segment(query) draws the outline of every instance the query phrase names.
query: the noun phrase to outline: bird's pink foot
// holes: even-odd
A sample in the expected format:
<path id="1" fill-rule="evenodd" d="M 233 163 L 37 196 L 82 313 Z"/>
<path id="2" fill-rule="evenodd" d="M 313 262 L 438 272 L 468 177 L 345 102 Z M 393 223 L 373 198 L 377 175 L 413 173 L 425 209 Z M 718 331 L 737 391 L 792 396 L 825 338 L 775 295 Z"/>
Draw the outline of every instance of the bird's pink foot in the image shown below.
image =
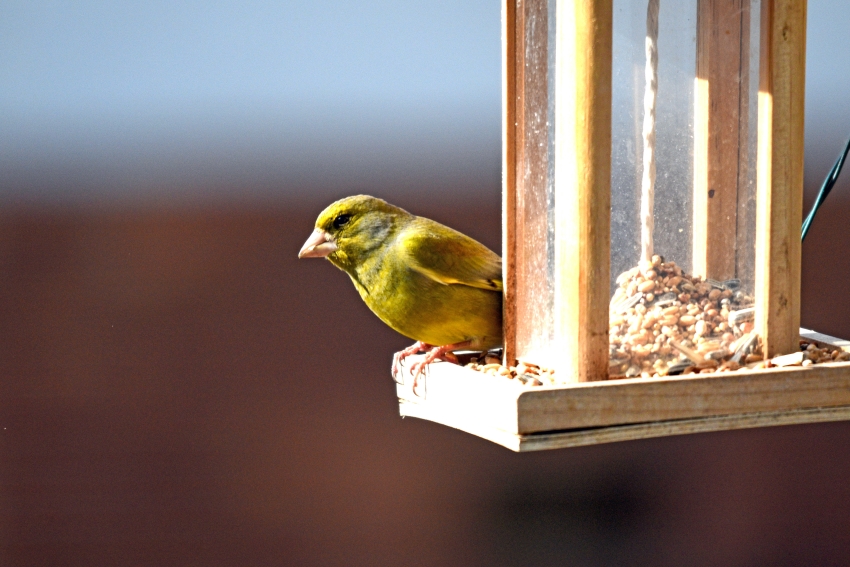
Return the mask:
<path id="1" fill-rule="evenodd" d="M 418 340 L 416 343 L 394 354 L 392 366 L 392 375 L 395 381 L 400 384 L 403 384 L 399 376 L 401 369 L 402 363 L 404 359 L 421 351 L 425 351 L 434 348 L 433 346 Z"/>
<path id="2" fill-rule="evenodd" d="M 436 360 L 448 360 L 453 362 L 457 362 L 457 358 L 450 351 L 457 347 L 454 345 L 444 345 L 446 346 L 435 347 L 431 347 L 426 354 L 424 358 L 414 363 L 411 367 L 411 373 L 414 377 L 414 379 L 423 374 L 427 365 Z"/>
<path id="3" fill-rule="evenodd" d="M 436 347 L 423 342 L 419 342 L 395 354 L 393 358 L 393 377 L 396 378 L 396 369 L 405 358 L 422 350 L 428 350 L 423 359 L 416 362 L 410 368 L 410 373 L 413 377 L 413 383 L 411 390 L 414 395 L 418 396 L 419 377 L 425 373 L 426 366 L 436 360 L 443 360 L 457 364 L 457 358 L 452 351 L 468 348 L 472 343 L 472 341 L 463 341 L 463 342 Z"/>

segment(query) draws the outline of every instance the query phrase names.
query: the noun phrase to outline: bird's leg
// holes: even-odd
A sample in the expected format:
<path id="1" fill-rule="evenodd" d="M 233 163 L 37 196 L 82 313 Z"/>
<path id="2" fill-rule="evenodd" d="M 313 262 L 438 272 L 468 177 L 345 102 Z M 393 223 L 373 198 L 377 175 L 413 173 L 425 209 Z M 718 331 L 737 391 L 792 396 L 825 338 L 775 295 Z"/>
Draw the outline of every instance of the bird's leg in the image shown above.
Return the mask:
<path id="1" fill-rule="evenodd" d="M 402 383 L 398 377 L 403 360 L 409 356 L 416 354 L 421 351 L 426 351 L 435 348 L 431 345 L 420 341 L 417 341 L 416 343 L 394 354 L 392 368 L 392 376 L 397 383 L 402 384 Z"/>
<path id="2" fill-rule="evenodd" d="M 417 395 L 417 387 L 419 378 L 424 372 L 426 365 L 436 360 L 442 360 L 457 363 L 457 357 L 451 352 L 455 350 L 461 350 L 470 347 L 473 343 L 472 339 L 458 343 L 435 347 L 428 345 L 423 345 L 430 349 L 423 359 L 415 363 L 411 368 L 411 373 L 414 378 L 412 388 L 412 392 Z"/>

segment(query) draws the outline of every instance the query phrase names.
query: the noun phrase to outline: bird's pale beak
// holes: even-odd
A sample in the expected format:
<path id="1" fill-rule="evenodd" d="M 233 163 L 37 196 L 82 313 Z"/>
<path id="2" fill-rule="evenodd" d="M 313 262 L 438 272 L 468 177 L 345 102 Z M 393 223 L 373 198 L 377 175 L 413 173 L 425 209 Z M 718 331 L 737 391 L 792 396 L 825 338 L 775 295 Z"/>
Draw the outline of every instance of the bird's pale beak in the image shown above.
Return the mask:
<path id="1" fill-rule="evenodd" d="M 337 246 L 330 234 L 318 228 L 316 228 L 304 244 L 298 254 L 298 258 L 303 258 L 326 257 L 337 250 Z"/>

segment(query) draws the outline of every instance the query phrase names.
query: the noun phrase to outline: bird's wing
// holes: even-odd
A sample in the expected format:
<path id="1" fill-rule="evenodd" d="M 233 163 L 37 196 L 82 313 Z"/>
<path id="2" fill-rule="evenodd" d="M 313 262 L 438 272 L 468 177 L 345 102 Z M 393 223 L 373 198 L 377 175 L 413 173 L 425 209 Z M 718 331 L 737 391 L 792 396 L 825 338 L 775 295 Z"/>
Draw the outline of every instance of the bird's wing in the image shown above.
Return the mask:
<path id="1" fill-rule="evenodd" d="M 398 244 L 404 252 L 405 260 L 410 268 L 444 285 L 464 285 L 494 291 L 503 290 L 501 258 L 483 245 L 468 236 L 435 222 L 419 217 L 413 225 L 399 235 Z"/>

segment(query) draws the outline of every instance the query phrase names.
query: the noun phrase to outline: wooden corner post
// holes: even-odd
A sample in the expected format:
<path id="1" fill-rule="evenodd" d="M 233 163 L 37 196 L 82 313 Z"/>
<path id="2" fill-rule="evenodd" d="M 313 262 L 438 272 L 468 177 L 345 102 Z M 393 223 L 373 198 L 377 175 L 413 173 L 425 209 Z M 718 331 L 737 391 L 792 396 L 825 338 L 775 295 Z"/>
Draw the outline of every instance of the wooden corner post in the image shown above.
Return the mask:
<path id="1" fill-rule="evenodd" d="M 758 101 L 758 158 L 755 285 L 757 306 L 755 323 L 757 331 L 763 339 L 766 358 L 798 350 L 800 315 L 801 238 L 804 149 L 804 109 L 806 18 L 806 0 L 763 0 L 761 9 L 760 78 Z"/>
<path id="2" fill-rule="evenodd" d="M 505 297 L 504 324 L 506 365 L 519 358 L 543 366 L 553 366 L 555 356 L 551 349 L 553 287 L 552 264 L 554 233 L 552 229 L 553 205 L 553 187 L 552 148 L 554 140 L 553 117 L 550 103 L 552 88 L 550 59 L 551 36 L 550 0 L 504 0 L 503 7 L 503 260 Z"/>
<path id="3" fill-rule="evenodd" d="M 589 381 L 608 377 L 608 309 L 610 278 L 610 233 L 612 0 L 505 0 L 503 7 L 503 252 L 505 291 L 505 362 L 511 365 L 516 358 L 556 369 L 564 382 Z"/>
<path id="4" fill-rule="evenodd" d="M 563 382 L 582 382 L 608 378 L 608 305 L 610 297 L 610 257 L 611 149 L 613 0 L 571 0 L 558 2 L 557 21 L 557 38 L 555 188 L 556 241 L 555 246 L 554 341 L 556 350 L 561 354 L 557 369 Z"/>
<path id="5" fill-rule="evenodd" d="M 737 247 L 754 244 L 738 228 L 743 211 L 739 204 L 746 203 L 746 190 L 748 154 L 747 132 L 748 120 L 750 29 L 750 0 L 697 0 L 697 56 L 694 110 L 694 179 L 693 274 L 721 280 L 739 277 L 739 256 L 751 257 L 752 253 Z"/>
<path id="6" fill-rule="evenodd" d="M 516 18 L 517 0 L 503 0 L 501 17 L 502 99 L 502 251 L 504 296 L 503 307 L 504 363 L 508 366 L 516 357 L 516 323 L 517 317 L 516 294 L 517 281 L 516 274 L 516 140 L 516 56 Z"/>

